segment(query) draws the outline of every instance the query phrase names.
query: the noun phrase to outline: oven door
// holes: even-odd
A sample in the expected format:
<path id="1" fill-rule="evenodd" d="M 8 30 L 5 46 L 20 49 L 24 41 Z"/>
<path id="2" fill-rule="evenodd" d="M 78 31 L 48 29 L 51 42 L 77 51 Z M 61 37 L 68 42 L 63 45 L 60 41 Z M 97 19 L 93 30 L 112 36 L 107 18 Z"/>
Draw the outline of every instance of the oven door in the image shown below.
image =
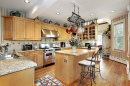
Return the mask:
<path id="1" fill-rule="evenodd" d="M 44 65 L 50 64 L 54 62 L 53 59 L 54 59 L 53 56 L 53 52 L 45 52 L 44 61 Z"/>

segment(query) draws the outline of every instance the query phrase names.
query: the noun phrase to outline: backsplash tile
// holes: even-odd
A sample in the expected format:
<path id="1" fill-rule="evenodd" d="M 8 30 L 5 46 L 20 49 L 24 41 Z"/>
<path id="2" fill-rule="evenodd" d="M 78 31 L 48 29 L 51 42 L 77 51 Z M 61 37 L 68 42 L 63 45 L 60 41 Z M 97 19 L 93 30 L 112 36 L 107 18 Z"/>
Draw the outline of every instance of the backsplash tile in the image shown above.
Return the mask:
<path id="1" fill-rule="evenodd" d="M 40 41 L 10 41 L 4 40 L 4 43 L 2 44 L 6 45 L 7 43 L 11 46 L 8 47 L 8 51 L 13 51 L 14 48 L 16 51 L 21 51 L 23 47 L 24 44 L 33 44 L 31 45 L 37 44 L 38 49 L 39 48 L 39 44 L 42 43 L 51 43 L 55 44 L 55 47 L 60 47 L 60 42 L 63 42 L 61 41 L 55 41 L 55 39 L 51 38 L 47 38 L 49 39 L 43 39 Z M 66 42 L 66 47 L 70 47 L 70 45 L 67 41 L 63 41 Z"/>

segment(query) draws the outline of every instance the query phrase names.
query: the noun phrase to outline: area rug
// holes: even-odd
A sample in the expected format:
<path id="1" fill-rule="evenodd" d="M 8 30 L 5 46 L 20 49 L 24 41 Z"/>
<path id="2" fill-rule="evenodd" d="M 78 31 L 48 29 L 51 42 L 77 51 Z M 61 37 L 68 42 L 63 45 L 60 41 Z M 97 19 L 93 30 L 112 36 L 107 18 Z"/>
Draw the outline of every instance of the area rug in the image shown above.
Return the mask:
<path id="1" fill-rule="evenodd" d="M 54 78 L 49 75 L 46 75 L 46 76 L 39 79 L 35 81 L 34 81 L 37 86 L 65 86 L 65 85 L 61 83 L 61 82 Z"/>

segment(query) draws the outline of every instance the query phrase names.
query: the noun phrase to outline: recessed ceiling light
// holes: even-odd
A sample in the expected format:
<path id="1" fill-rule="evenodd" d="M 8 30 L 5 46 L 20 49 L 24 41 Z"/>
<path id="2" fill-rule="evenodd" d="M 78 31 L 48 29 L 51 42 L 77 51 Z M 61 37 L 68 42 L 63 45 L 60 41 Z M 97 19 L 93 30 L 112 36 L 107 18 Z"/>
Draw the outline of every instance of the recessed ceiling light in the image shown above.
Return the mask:
<path id="1" fill-rule="evenodd" d="M 116 11 L 111 11 L 111 13 L 114 13 Z"/>
<path id="2" fill-rule="evenodd" d="M 67 16 L 66 18 L 68 18 Z"/>
<path id="3" fill-rule="evenodd" d="M 58 15 L 61 13 L 56 13 Z"/>
<path id="4" fill-rule="evenodd" d="M 95 14 L 90 14 L 92 16 Z"/>
<path id="5" fill-rule="evenodd" d="M 24 0 L 25 3 L 30 3 L 30 1 L 28 0 Z"/>

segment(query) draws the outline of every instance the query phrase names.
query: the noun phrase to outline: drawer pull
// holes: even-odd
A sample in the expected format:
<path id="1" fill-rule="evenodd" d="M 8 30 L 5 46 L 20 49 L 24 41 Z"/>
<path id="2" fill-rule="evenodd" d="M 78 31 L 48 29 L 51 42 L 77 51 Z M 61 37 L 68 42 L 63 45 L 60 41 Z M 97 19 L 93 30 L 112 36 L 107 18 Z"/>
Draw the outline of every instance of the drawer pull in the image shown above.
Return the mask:
<path id="1" fill-rule="evenodd" d="M 67 60 L 64 59 L 64 63 L 65 61 L 67 64 Z"/>

